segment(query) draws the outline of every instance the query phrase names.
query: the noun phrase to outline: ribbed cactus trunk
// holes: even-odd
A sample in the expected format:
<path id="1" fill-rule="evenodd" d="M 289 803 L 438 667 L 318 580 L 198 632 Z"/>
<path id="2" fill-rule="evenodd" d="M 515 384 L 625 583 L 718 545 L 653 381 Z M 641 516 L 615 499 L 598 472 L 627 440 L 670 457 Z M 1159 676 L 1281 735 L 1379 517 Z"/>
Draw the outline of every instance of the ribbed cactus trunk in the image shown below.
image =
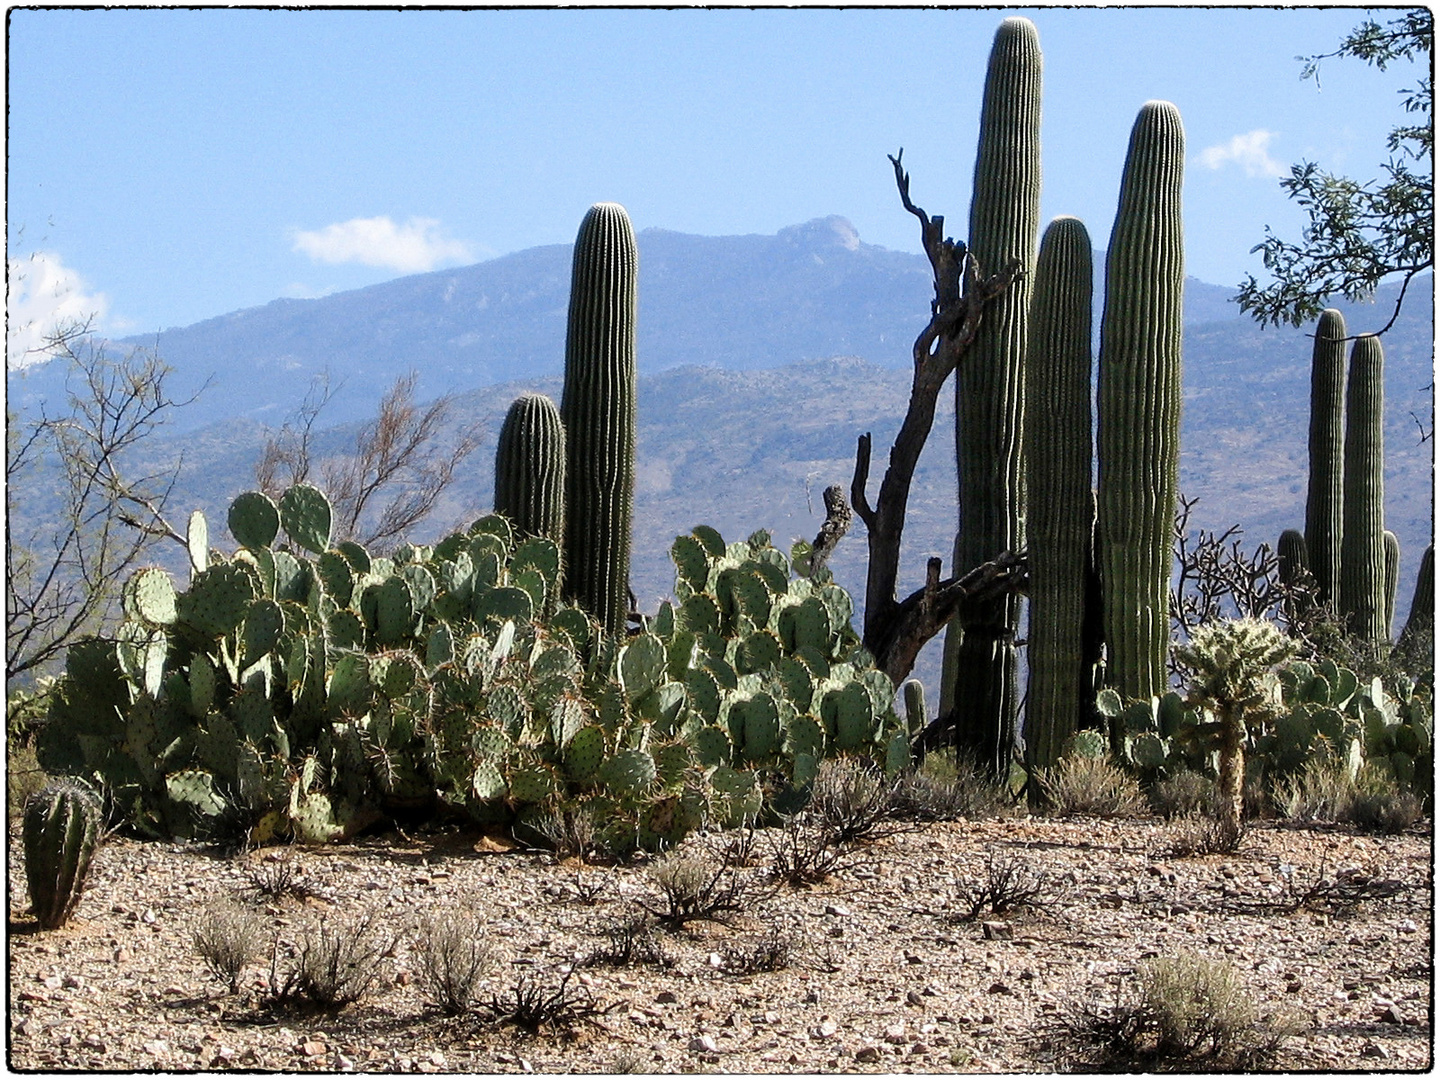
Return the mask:
<path id="1" fill-rule="evenodd" d="M 90 865 L 99 841 L 103 815 L 99 802 L 90 791 L 73 781 L 59 780 L 51 783 L 28 799 L 24 810 L 22 832 L 27 882 L 35 916 L 43 929 L 57 929 L 67 921 L 79 900 Z"/>
<path id="2" fill-rule="evenodd" d="M 1434 604 L 1434 553 L 1432 544 L 1425 548 L 1417 575 L 1416 585 L 1406 623 L 1397 643 L 1397 650 L 1404 652 L 1423 647 L 1433 640 Z"/>
<path id="3" fill-rule="evenodd" d="M 1081 725 L 1088 682 L 1083 636 L 1093 525 L 1091 478 L 1092 446 L 1091 374 L 1092 244 L 1084 224 L 1075 217 L 1059 217 L 1048 225 L 1040 246 L 1030 313 L 1025 400 L 1031 419 L 1025 426 L 1025 447 L 1030 599 L 1028 630 L 1028 688 L 1024 730 L 1027 766 L 1032 775 L 1056 764 L 1066 742 Z"/>
<path id="4" fill-rule="evenodd" d="M 1383 536 L 1385 563 L 1385 583 L 1384 588 L 1385 606 L 1383 624 L 1384 635 L 1387 642 L 1393 638 L 1393 629 L 1395 609 L 1398 591 L 1401 553 L 1398 537 L 1393 531 L 1385 530 Z"/>
<path id="5" fill-rule="evenodd" d="M 1024 546 L 1023 427 L 1026 322 L 1038 231 L 1041 182 L 1040 129 L 1042 66 L 1037 31 L 1026 18 L 1007 18 L 997 30 L 987 67 L 967 245 L 985 273 L 996 273 L 1016 259 L 1025 275 L 988 307 L 975 341 L 957 371 L 957 445 L 960 515 L 954 571 L 960 575 L 1006 551 Z M 973 612 L 947 632 L 943 704 L 955 719 L 957 747 L 998 778 L 1006 777 L 1015 743 L 1018 708 L 1018 658 L 1014 641 L 1019 622 L 1020 598 L 1011 596 Z"/>
<path id="6" fill-rule="evenodd" d="M 1384 531 L 1383 382 L 1383 349 L 1378 337 L 1368 335 L 1356 338 L 1351 351 L 1346 400 L 1344 471 L 1344 516 L 1339 603 L 1340 613 L 1349 620 L 1348 627 L 1354 635 L 1378 645 L 1389 641 L 1386 624 L 1386 565 Z"/>
<path id="7" fill-rule="evenodd" d="M 1338 596 L 1343 532 L 1345 360 L 1346 324 L 1340 311 L 1327 308 L 1318 321 L 1312 355 L 1309 443 L 1309 470 L 1305 530 L 1307 565 L 1314 579 L 1320 602 L 1333 604 Z"/>
<path id="8" fill-rule="evenodd" d="M 604 202 L 591 207 L 581 224 L 574 250 L 561 413 L 567 441 L 565 574 L 565 595 L 587 609 L 611 634 L 623 631 L 628 611 L 629 575 L 636 427 L 636 331 L 638 254 L 632 227 L 624 207 Z"/>
<path id="9" fill-rule="evenodd" d="M 564 545 L 566 453 L 565 433 L 558 410 L 548 397 L 538 394 L 523 394 L 513 402 L 501 427 L 495 461 L 494 509 L 507 517 L 520 535 L 549 538 L 559 545 Z"/>
<path id="10" fill-rule="evenodd" d="M 1181 392 L 1181 344 L 1184 255 L 1181 203 L 1185 142 L 1180 113 L 1171 103 L 1152 101 L 1143 106 L 1132 130 L 1116 218 L 1108 250 L 1099 365 L 1098 558 L 1102 580 L 1105 638 L 1108 652 L 1107 683 L 1126 698 L 1148 698 L 1166 690 L 1173 519 L 1177 494 Z"/>

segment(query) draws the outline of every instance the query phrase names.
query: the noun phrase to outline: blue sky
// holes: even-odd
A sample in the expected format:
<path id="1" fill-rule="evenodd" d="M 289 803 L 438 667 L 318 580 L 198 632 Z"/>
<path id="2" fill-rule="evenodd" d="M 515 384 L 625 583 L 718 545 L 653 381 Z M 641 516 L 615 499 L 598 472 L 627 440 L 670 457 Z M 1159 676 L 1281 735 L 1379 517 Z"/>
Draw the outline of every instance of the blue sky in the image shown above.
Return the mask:
<path id="1" fill-rule="evenodd" d="M 1248 252 L 1267 224 L 1295 236 L 1301 217 L 1278 188 L 1277 175 L 1303 157 L 1368 180 L 1384 156 L 1384 133 L 1401 118 L 1397 90 L 1417 74 L 1404 63 L 1382 74 L 1354 60 L 1327 60 L 1320 85 L 1301 81 L 1297 55 L 1329 51 L 1363 16 L 1359 9 L 649 10 L 447 11 L 15 10 L 9 11 L 8 253 L 11 336 L 61 315 L 93 312 L 109 334 L 154 332 L 287 296 L 315 296 L 543 244 L 569 242 L 587 206 L 600 200 L 625 203 L 635 225 L 704 234 L 766 233 L 828 213 L 849 217 L 865 242 L 918 252 L 917 224 L 899 205 L 886 155 L 903 146 L 917 202 L 964 234 L 985 60 L 1000 18 L 1018 12 L 1036 21 L 1045 60 L 1043 215 L 1079 214 L 1100 246 L 1109 235 L 1128 132 L 1139 106 L 1153 97 L 1176 102 L 1187 126 L 1187 260 L 1190 274 L 1228 286 L 1259 265 Z"/>

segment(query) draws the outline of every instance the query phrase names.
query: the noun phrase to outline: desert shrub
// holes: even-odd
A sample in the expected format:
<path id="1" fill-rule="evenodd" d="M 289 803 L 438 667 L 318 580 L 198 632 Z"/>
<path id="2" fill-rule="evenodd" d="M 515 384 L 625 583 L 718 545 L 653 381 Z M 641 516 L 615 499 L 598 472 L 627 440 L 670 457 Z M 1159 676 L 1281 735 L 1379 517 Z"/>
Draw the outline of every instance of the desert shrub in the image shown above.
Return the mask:
<path id="1" fill-rule="evenodd" d="M 532 837 L 561 858 L 585 858 L 598 848 L 597 831 L 593 809 L 588 806 L 580 806 L 563 811 L 552 810 L 538 816 L 523 826 L 517 824 L 516 837 L 528 839 Z"/>
<path id="2" fill-rule="evenodd" d="M 617 967 L 643 965 L 665 968 L 673 966 L 674 960 L 666 949 L 651 918 L 646 914 L 611 921 L 606 931 L 607 943 L 589 954 L 585 961 L 586 965 L 601 965 Z"/>
<path id="3" fill-rule="evenodd" d="M 1244 1069 L 1258 1067 L 1271 1059 L 1282 1041 L 1297 1029 L 1293 1022 L 1272 1016 L 1262 1017 L 1233 964 L 1187 953 L 1144 961 L 1128 994 L 1109 1007 L 1086 1003 L 1064 1022 L 1073 1040 L 1071 1051 L 1094 1056 L 1094 1063 L 1117 1069 L 1205 1063 L 1216 1066 Z"/>
<path id="4" fill-rule="evenodd" d="M 773 923 L 760 939 L 748 945 L 726 945 L 721 955 L 723 969 L 730 974 L 745 975 L 781 971 L 791 966 L 797 951 L 796 935 L 791 931 Z"/>
<path id="5" fill-rule="evenodd" d="M 852 758 L 839 758 L 822 761 L 812 784 L 807 813 L 819 828 L 828 834 L 835 845 L 845 845 L 887 834 L 896 827 L 889 817 L 895 783 L 886 779 L 883 773 Z"/>
<path id="6" fill-rule="evenodd" d="M 414 951 L 422 990 L 429 1001 L 446 1013 L 457 1015 L 467 1011 L 477 1002 L 480 979 L 493 964 L 493 950 L 486 938 L 484 925 L 473 913 L 451 909 L 423 920 L 416 938 Z"/>
<path id="7" fill-rule="evenodd" d="M 1039 777 L 1043 801 L 1055 816 L 1065 817 L 1085 815 L 1107 818 L 1135 817 L 1145 813 L 1146 803 L 1136 778 L 1106 758 L 1075 755 L 1063 759 L 1052 769 L 1043 770 Z"/>
<path id="8" fill-rule="evenodd" d="M 959 885 L 956 892 L 958 907 L 955 917 L 962 921 L 973 921 L 986 914 L 1005 915 L 1019 908 L 1039 909 L 1050 906 L 1059 899 L 1061 885 L 1043 871 L 1038 871 L 1012 856 L 1002 856 L 992 850 L 987 853 L 985 871 L 982 879 Z"/>
<path id="9" fill-rule="evenodd" d="M 358 918 L 334 923 L 325 921 L 303 933 L 287 971 L 280 973 L 278 938 L 273 951 L 269 984 L 271 998 L 278 1004 L 304 1003 L 329 1008 L 357 1001 L 367 993 L 379 976 L 381 960 L 394 947 L 395 939 L 383 933 L 378 926 L 379 918 L 375 913 L 366 913 Z"/>
<path id="10" fill-rule="evenodd" d="M 246 869 L 246 877 L 250 890 L 257 898 L 278 901 L 288 896 L 297 899 L 303 899 L 312 893 L 303 879 L 303 868 L 289 853 L 269 857 Z"/>
<path id="11" fill-rule="evenodd" d="M 1159 780 L 1150 786 L 1148 793 L 1151 808 L 1166 820 L 1201 813 L 1212 813 L 1214 808 L 1215 788 L 1213 780 L 1199 773 L 1187 769 Z"/>
<path id="12" fill-rule="evenodd" d="M 493 994 L 485 1006 L 491 1020 L 497 1023 L 510 1023 L 534 1033 L 544 1028 L 567 1029 L 579 1022 L 593 1017 L 598 1011 L 588 990 L 582 986 L 578 990 L 571 987 L 570 982 L 575 968 L 564 968 L 553 983 L 530 971 L 522 971 L 499 993 Z"/>
<path id="13" fill-rule="evenodd" d="M 838 843 L 834 832 L 818 824 L 802 812 L 784 819 L 778 828 L 767 834 L 771 855 L 769 875 L 772 880 L 798 887 L 819 884 L 855 859 L 856 850 Z"/>
<path id="14" fill-rule="evenodd" d="M 1168 830 L 1171 854 L 1176 857 L 1186 857 L 1233 853 L 1237 849 L 1246 832 L 1244 822 L 1215 816 L 1208 813 L 1192 813 L 1172 819 Z"/>
<path id="15" fill-rule="evenodd" d="M 641 906 L 666 924 L 677 927 L 695 920 L 725 921 L 742 911 L 750 909 L 764 897 L 765 891 L 754 877 L 744 873 L 735 865 L 732 850 L 727 847 L 718 852 L 701 846 L 691 849 L 670 851 L 648 866 L 650 879 L 660 890 L 664 903 L 662 908 L 652 908 L 641 902 Z"/>
<path id="16" fill-rule="evenodd" d="M 260 913 L 231 902 L 226 902 L 207 909 L 200 917 L 192 931 L 192 945 L 215 979 L 226 983 L 231 993 L 238 993 L 240 976 L 246 963 L 259 956 L 263 923 Z"/>
<path id="17" fill-rule="evenodd" d="M 919 821 L 979 820 L 1006 816 L 1013 812 L 1013 800 L 1005 789 L 991 780 L 967 758 L 948 752 L 932 752 L 926 756 L 918 768 L 908 770 L 900 776 L 891 801 L 891 812 L 898 817 Z"/>
<path id="18" fill-rule="evenodd" d="M 1276 791 L 1275 801 L 1279 810 L 1286 818 L 1301 822 L 1327 822 L 1350 823 L 1364 829 L 1389 833 L 1402 832 L 1421 817 L 1423 806 L 1419 797 L 1403 788 L 1383 769 L 1367 763 L 1353 778 L 1344 763 L 1331 758 L 1320 758 L 1308 762 L 1301 772 L 1282 781 Z"/>

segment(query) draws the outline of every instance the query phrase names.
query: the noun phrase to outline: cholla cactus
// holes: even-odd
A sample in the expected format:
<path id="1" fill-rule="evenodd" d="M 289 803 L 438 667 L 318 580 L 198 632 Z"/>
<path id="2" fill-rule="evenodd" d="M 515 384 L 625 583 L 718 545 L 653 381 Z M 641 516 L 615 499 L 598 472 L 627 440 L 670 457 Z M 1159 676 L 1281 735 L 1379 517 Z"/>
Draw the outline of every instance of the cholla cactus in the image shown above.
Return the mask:
<path id="1" fill-rule="evenodd" d="M 1244 750 L 1247 716 L 1265 700 L 1264 676 L 1295 655 L 1297 645 L 1270 622 L 1255 618 L 1204 623 L 1193 631 L 1189 643 L 1175 646 L 1175 657 L 1193 673 L 1189 686 L 1191 702 L 1212 711 L 1219 723 L 1219 816 L 1228 829 L 1238 830 L 1243 804 Z"/>

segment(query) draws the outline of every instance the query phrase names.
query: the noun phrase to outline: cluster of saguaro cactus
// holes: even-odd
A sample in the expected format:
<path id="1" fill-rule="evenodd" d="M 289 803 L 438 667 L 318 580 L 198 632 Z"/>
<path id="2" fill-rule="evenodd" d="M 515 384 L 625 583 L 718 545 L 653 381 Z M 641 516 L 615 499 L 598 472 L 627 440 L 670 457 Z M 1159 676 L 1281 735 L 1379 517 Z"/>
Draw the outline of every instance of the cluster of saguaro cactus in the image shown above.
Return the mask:
<path id="1" fill-rule="evenodd" d="M 100 839 L 102 824 L 102 810 L 99 800 L 90 788 L 73 780 L 63 779 L 50 783 L 27 799 L 23 813 L 22 834 L 26 876 L 33 912 L 42 929 L 56 929 L 67 921 L 79 900 L 90 865 Z"/>
<path id="2" fill-rule="evenodd" d="M 72 648 L 36 753 L 47 771 L 99 779 L 134 826 L 156 835 L 214 835 L 245 830 L 255 843 L 282 836 L 319 843 L 406 808 L 518 822 L 590 805 L 614 845 L 671 843 L 705 821 L 735 822 L 758 813 L 766 796 L 797 799 L 827 753 L 859 753 L 898 770 L 908 759 L 908 733 L 891 706 L 895 688 L 868 662 L 850 625 L 851 601 L 826 573 L 792 579 L 789 560 L 761 534 L 731 546 L 704 526 L 675 542 L 678 604 L 665 604 L 644 634 L 628 639 L 606 633 L 585 610 L 554 602 L 562 556 L 551 538 L 519 535 L 502 515 L 489 516 L 431 546 L 404 545 L 386 558 L 350 542 L 306 552 L 328 535 L 328 505 L 318 490 L 293 488 L 276 504 L 256 492 L 240 496 L 230 508 L 231 532 L 246 543 L 229 558 L 215 551 L 183 592 L 160 569 L 141 569 L 124 589 L 127 619 L 113 639 L 85 641 Z M 274 546 L 282 523 L 293 547 Z"/>
<path id="3" fill-rule="evenodd" d="M 970 214 L 968 248 L 986 273 L 995 273 L 1016 261 L 1024 272 L 1016 284 L 991 303 L 972 347 L 956 373 L 956 425 L 960 522 L 955 548 L 955 572 L 960 575 L 1007 550 L 1020 550 L 1024 544 L 1023 430 L 1026 323 L 1038 232 L 1041 183 L 1040 128 L 1042 64 L 1037 31 L 1029 19 L 1005 18 L 996 33 L 987 68 Z M 959 746 L 997 776 L 1006 776 L 1015 744 L 1019 700 L 1018 661 L 1014 640 L 1019 623 L 1020 599 L 1009 595 L 956 621 L 947 632 L 941 710 L 954 716 Z"/>

